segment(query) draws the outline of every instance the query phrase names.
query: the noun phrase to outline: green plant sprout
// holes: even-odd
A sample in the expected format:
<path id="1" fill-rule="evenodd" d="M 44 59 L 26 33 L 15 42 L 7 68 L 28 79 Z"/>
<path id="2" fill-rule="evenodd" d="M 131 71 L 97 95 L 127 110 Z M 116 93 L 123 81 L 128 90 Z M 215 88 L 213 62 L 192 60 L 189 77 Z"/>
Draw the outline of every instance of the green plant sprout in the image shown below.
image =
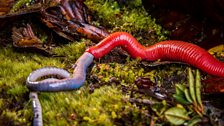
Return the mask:
<path id="1" fill-rule="evenodd" d="M 188 68 L 188 81 L 189 87 L 186 87 L 186 85 L 182 85 L 178 84 L 176 86 L 176 92 L 173 96 L 175 100 L 181 104 L 181 105 L 177 105 L 177 107 L 173 107 L 169 109 L 165 112 L 165 116 L 169 122 L 176 125 L 180 125 L 186 122 L 187 121 L 188 126 L 190 125 L 190 126 L 202 121 L 201 118 L 202 117 L 204 113 L 204 109 L 201 98 L 201 82 L 200 73 L 198 69 L 197 69 L 195 73 L 195 78 L 193 75 L 191 68 Z M 187 112 L 187 111 L 182 105 L 185 105 L 188 109 L 190 112 L 191 113 Z M 192 114 L 194 113 L 190 110 L 194 110 L 197 114 Z M 190 113 L 193 117 L 191 118 L 189 117 Z"/>

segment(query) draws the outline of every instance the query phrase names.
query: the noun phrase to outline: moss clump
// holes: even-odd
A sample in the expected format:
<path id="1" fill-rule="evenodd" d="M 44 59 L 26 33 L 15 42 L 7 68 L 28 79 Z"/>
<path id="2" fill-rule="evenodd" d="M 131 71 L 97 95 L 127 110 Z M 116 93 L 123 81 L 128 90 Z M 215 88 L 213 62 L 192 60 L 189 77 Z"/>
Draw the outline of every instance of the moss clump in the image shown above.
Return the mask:
<path id="1" fill-rule="evenodd" d="M 79 41 L 81 42 L 76 42 L 70 43 L 66 45 L 61 47 L 57 47 L 53 49 L 53 53 L 57 55 L 57 56 L 61 56 L 66 57 L 66 60 L 69 61 L 75 62 L 85 51 L 86 47 L 87 44 L 88 46 L 88 41 L 83 39 L 84 40 Z"/>
<path id="2" fill-rule="evenodd" d="M 151 18 L 151 17 L 145 10 L 142 5 L 142 4 L 141 0 L 136 0 L 126 1 L 126 5 L 120 5 L 114 0 L 90 0 L 85 2 L 90 10 L 97 15 L 97 20 L 103 25 L 107 27 L 107 28 L 110 27 L 112 32 L 119 31 L 125 31 L 130 33 L 134 35 L 135 36 L 139 36 L 136 34 L 143 33 L 148 33 L 148 37 L 149 36 L 157 37 L 155 41 L 159 41 L 167 39 L 166 34 L 167 36 L 168 32 L 164 30 L 161 26 L 155 23 L 155 19 Z M 141 40 L 141 37 L 137 38 Z M 156 36 L 153 35 L 156 34 Z"/>
<path id="3" fill-rule="evenodd" d="M 107 64 L 103 63 L 97 64 L 97 66 L 92 68 L 91 75 L 97 76 L 103 83 L 109 83 L 111 79 L 115 77 L 116 79 L 121 81 L 122 83 L 126 83 L 133 84 L 135 81 L 137 77 L 149 77 L 149 76 L 152 71 L 146 71 L 142 68 L 140 68 L 136 66 L 139 62 L 139 60 L 130 60 L 128 57 L 125 64 L 123 64 L 115 63 L 115 62 Z"/>
<path id="4" fill-rule="evenodd" d="M 104 86 L 96 90 L 90 94 L 87 88 L 83 87 L 77 91 L 68 92 L 54 93 L 42 93 L 39 97 L 41 101 L 43 108 L 43 116 L 45 124 L 58 125 L 72 125 L 70 124 L 79 125 L 84 125 L 82 126 L 90 125 L 94 126 L 99 125 L 105 125 L 112 126 L 117 122 L 114 120 L 118 120 L 126 116 L 131 116 L 128 118 L 135 120 L 137 119 L 136 125 L 141 123 L 142 119 L 135 116 L 131 117 L 132 113 L 134 113 L 139 116 L 143 113 L 135 106 L 127 102 L 128 96 L 123 95 L 121 91 L 117 90 L 117 88 L 112 86 Z M 128 123 L 128 119 L 127 121 L 126 123 Z"/>

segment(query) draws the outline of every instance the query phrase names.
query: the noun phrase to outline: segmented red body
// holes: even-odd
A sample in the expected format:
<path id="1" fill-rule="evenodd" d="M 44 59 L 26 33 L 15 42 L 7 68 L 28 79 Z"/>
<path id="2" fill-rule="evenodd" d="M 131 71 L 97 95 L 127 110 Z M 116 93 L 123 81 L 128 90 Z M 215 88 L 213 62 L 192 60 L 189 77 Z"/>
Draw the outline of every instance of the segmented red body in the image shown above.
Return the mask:
<path id="1" fill-rule="evenodd" d="M 120 46 L 125 50 L 134 58 L 140 58 L 143 60 L 154 61 L 159 59 L 164 60 L 168 60 L 179 61 L 187 63 L 208 73 L 217 76 L 224 77 L 224 63 L 221 62 L 216 59 L 205 50 L 202 48 L 196 45 L 189 43 L 181 41 L 174 41 L 172 40 L 160 42 L 154 45 L 147 47 L 142 46 L 133 36 L 125 32 L 117 32 L 110 35 L 106 38 L 96 45 L 89 48 L 86 51 L 90 53 L 96 58 L 100 58 L 108 53 L 114 48 L 118 46 Z"/>

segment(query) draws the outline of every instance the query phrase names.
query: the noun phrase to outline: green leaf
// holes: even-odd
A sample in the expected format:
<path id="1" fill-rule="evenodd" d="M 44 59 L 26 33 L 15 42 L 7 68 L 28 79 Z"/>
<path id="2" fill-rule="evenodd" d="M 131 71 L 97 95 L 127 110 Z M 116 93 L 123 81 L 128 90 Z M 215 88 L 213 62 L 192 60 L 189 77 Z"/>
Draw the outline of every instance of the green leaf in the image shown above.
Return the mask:
<path id="1" fill-rule="evenodd" d="M 190 96 L 189 91 L 190 90 L 186 89 L 184 90 L 185 96 L 188 102 L 192 103 L 192 100 Z"/>
<path id="2" fill-rule="evenodd" d="M 188 101 L 181 95 L 174 94 L 173 96 L 176 101 L 184 105 L 187 105 L 191 103 Z"/>
<path id="3" fill-rule="evenodd" d="M 202 120 L 200 117 L 196 116 L 197 117 L 193 117 L 187 124 L 187 126 L 195 126 L 196 124 L 201 122 Z"/>
<path id="4" fill-rule="evenodd" d="M 187 114 L 187 110 L 186 112 L 185 108 L 179 107 L 173 107 L 169 109 L 165 112 L 165 116 L 167 120 L 171 123 L 175 125 L 180 125 L 184 123 L 186 121 L 190 119 L 188 115 Z"/>
<path id="5" fill-rule="evenodd" d="M 196 89 L 195 88 L 196 92 L 196 98 L 198 103 L 202 108 L 203 104 L 202 106 L 201 93 L 201 84 L 200 73 L 198 69 L 196 71 L 196 87 L 195 85 Z"/>
<path id="6" fill-rule="evenodd" d="M 189 85 L 190 95 L 194 103 L 196 103 L 195 89 L 194 80 L 193 74 L 191 68 L 188 68 L 188 81 Z"/>
<path id="7" fill-rule="evenodd" d="M 176 83 L 175 90 L 176 88 L 176 93 L 177 95 L 181 95 L 184 96 L 184 91 L 186 87 L 185 85 L 177 84 Z"/>

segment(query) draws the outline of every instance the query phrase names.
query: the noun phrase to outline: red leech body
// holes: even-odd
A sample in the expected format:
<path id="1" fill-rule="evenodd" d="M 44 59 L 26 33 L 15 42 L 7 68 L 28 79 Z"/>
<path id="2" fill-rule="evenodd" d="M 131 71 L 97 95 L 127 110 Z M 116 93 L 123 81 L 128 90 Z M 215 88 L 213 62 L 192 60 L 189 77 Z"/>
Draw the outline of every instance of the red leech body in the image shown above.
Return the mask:
<path id="1" fill-rule="evenodd" d="M 93 58 L 100 58 L 107 54 L 108 53 L 114 48 L 118 46 L 120 46 L 125 50 L 134 58 L 140 58 L 143 60 L 154 61 L 159 59 L 164 60 L 168 60 L 179 61 L 187 63 L 208 73 L 217 76 L 224 77 L 224 63 L 221 62 L 216 59 L 205 50 L 198 46 L 193 44 L 181 41 L 174 41 L 172 40 L 160 42 L 154 45 L 147 47 L 145 47 L 138 43 L 138 41 L 131 35 L 127 33 L 123 32 L 117 32 L 110 35 L 95 46 L 88 48 L 86 51 L 90 53 L 95 57 Z"/>

